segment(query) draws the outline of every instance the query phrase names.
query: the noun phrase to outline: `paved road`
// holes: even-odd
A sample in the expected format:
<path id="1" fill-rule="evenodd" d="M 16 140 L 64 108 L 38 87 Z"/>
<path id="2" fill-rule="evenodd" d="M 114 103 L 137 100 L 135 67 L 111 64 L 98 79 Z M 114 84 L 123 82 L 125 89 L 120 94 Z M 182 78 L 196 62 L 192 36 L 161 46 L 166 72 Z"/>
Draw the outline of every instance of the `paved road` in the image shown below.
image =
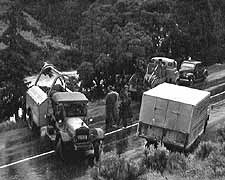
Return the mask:
<path id="1" fill-rule="evenodd" d="M 0 134 L 0 180 L 11 180 L 9 179 L 17 180 L 53 180 L 73 180 L 78 179 L 83 180 L 89 179 L 88 172 L 88 166 L 87 162 L 82 159 L 77 159 L 77 157 L 74 153 L 73 157 L 73 161 L 69 163 L 62 162 L 55 154 L 52 150 L 51 144 L 47 138 L 41 137 L 34 137 L 27 128 L 22 129 L 14 130 Z M 126 151 L 131 152 L 131 154 L 137 154 L 136 149 L 144 145 L 144 141 L 137 137 L 133 136 L 126 139 L 108 144 L 104 148 L 104 152 L 115 150 L 118 152 L 122 153 Z M 215 134 L 215 130 L 219 127 L 225 118 L 225 114 L 224 110 L 225 106 L 222 102 L 222 104 L 215 106 L 211 112 L 209 127 L 207 133 L 206 139 L 212 139 Z"/>

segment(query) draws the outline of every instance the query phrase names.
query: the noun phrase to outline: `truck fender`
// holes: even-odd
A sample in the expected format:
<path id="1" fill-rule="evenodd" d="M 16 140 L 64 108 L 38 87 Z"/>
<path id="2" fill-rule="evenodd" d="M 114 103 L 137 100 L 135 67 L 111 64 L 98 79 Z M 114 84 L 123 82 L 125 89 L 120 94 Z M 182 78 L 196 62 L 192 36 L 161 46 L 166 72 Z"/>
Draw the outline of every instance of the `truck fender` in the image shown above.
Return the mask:
<path id="1" fill-rule="evenodd" d="M 95 129 L 97 132 L 97 139 L 102 140 L 103 140 L 105 135 L 104 136 L 104 131 L 100 128 L 95 128 Z"/>
<path id="2" fill-rule="evenodd" d="M 194 74 L 192 73 L 187 73 L 187 75 L 188 79 L 193 78 L 194 78 Z"/>
<path id="3" fill-rule="evenodd" d="M 93 128 L 95 129 L 91 129 L 90 136 L 92 142 L 96 141 L 97 140 L 103 140 L 105 135 L 104 136 L 104 131 L 100 128 Z"/>
<path id="4" fill-rule="evenodd" d="M 61 138 L 63 142 L 66 142 L 71 141 L 71 136 L 67 133 L 62 131 L 58 132 L 60 133 Z"/>

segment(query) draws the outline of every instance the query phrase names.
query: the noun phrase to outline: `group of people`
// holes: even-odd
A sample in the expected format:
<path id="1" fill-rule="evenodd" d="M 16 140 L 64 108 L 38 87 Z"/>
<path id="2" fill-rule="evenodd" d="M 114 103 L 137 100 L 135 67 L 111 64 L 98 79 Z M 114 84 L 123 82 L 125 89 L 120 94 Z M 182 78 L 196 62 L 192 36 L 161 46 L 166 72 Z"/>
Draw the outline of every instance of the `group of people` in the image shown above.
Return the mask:
<path id="1" fill-rule="evenodd" d="M 108 92 L 106 96 L 106 103 L 105 110 L 106 120 L 105 118 L 106 124 L 106 131 L 108 132 L 113 129 L 114 124 L 116 127 L 120 127 L 121 125 L 124 127 L 126 127 L 129 123 L 132 117 L 131 102 L 131 98 L 130 98 L 127 85 L 125 85 L 121 90 L 119 93 L 115 91 L 115 89 L 111 86 L 108 87 Z"/>

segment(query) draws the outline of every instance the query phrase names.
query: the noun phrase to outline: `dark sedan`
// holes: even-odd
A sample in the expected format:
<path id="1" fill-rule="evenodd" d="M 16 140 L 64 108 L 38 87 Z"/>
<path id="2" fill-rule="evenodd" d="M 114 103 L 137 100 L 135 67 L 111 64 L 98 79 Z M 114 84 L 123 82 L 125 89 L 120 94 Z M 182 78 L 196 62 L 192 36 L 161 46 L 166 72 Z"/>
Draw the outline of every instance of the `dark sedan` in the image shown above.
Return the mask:
<path id="1" fill-rule="evenodd" d="M 207 70 L 201 61 L 196 61 L 190 60 L 192 61 L 183 61 L 183 62 L 179 71 L 179 84 L 187 82 L 189 86 L 191 86 L 196 82 L 204 81 L 207 77 L 208 76 L 208 72 Z"/>

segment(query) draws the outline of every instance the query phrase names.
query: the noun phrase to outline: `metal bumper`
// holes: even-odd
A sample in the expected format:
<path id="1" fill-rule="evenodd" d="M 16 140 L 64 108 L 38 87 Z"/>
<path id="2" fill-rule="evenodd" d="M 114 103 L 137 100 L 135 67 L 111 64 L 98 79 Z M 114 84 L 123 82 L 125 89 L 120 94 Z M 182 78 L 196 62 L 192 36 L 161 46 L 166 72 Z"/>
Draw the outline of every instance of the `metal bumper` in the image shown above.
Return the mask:
<path id="1" fill-rule="evenodd" d="M 74 150 L 77 151 L 84 151 L 93 150 L 93 146 L 92 143 L 88 142 L 89 143 L 84 142 L 86 143 L 75 143 L 74 146 Z"/>
<path id="2" fill-rule="evenodd" d="M 182 82 L 189 82 L 189 79 L 185 78 L 179 78 L 179 81 Z"/>

